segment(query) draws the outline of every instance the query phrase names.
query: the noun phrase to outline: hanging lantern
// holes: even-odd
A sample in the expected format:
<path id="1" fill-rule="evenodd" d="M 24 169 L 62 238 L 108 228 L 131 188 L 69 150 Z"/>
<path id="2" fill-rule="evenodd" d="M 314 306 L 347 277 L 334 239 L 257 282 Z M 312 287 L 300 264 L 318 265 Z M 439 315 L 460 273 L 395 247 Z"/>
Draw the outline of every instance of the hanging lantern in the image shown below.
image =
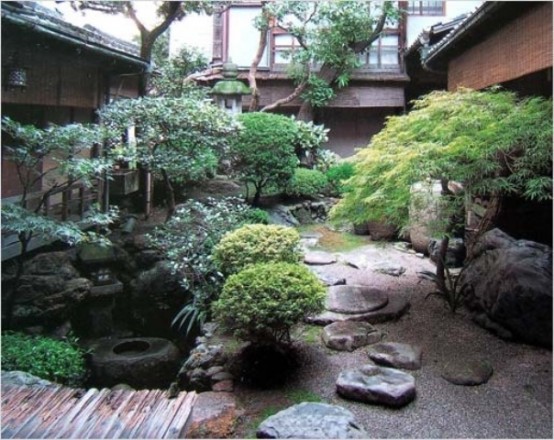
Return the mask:
<path id="1" fill-rule="evenodd" d="M 238 114 L 242 112 L 242 95 L 249 95 L 251 92 L 250 88 L 237 79 L 238 75 L 238 66 L 230 60 L 223 64 L 222 69 L 223 79 L 217 82 L 212 89 L 211 93 L 216 104 L 221 108 L 232 114 Z"/>
<path id="2" fill-rule="evenodd" d="M 5 68 L 5 81 L 4 85 L 7 90 L 17 90 L 24 91 L 27 87 L 28 75 L 27 68 L 22 66 L 18 61 L 17 55 L 13 55 Z"/>

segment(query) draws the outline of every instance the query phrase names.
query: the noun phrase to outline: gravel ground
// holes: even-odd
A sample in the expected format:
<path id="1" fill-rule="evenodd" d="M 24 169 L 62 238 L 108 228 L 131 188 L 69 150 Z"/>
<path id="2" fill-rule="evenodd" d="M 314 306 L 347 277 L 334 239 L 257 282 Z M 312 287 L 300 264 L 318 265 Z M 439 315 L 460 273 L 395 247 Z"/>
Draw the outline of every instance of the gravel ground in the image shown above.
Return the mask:
<path id="1" fill-rule="evenodd" d="M 441 299 L 434 297 L 424 298 L 433 288 L 432 282 L 418 279 L 416 272 L 422 270 L 434 270 L 434 265 L 428 260 L 397 250 L 390 245 L 372 244 L 353 251 L 349 255 L 362 254 L 370 261 L 382 261 L 400 264 L 408 269 L 400 278 L 379 274 L 369 270 L 358 270 L 341 263 L 326 266 L 325 271 L 347 278 L 347 284 L 367 284 L 386 290 L 391 295 L 404 295 L 411 303 L 411 309 L 399 321 L 374 325 L 385 334 L 385 341 L 408 343 L 421 346 L 423 350 L 423 364 L 421 369 L 411 372 L 416 380 L 417 397 L 415 401 L 400 409 L 392 409 L 345 400 L 335 393 L 335 382 L 341 370 L 369 363 L 366 346 L 351 353 L 330 351 L 321 343 L 300 343 L 301 365 L 282 388 L 263 391 L 250 389 L 238 383 L 235 392 L 245 412 L 237 429 L 236 437 L 241 438 L 250 436 L 265 408 L 283 409 L 291 403 L 286 397 L 293 390 L 303 390 L 317 394 L 326 402 L 342 406 L 352 411 L 370 438 L 553 438 L 552 399 L 552 352 L 545 349 L 501 340 L 473 323 L 464 309 L 452 315 Z M 487 384 L 473 387 L 456 386 L 441 378 L 441 369 L 446 363 L 473 358 L 486 360 L 494 367 L 494 374 Z"/>

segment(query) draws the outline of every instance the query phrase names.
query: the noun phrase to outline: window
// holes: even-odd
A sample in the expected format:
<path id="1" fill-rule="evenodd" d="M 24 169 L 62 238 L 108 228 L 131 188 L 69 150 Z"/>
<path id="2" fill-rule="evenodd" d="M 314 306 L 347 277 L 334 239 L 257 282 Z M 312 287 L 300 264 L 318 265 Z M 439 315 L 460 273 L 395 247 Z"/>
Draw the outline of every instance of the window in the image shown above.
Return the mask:
<path id="1" fill-rule="evenodd" d="M 370 69 L 399 69 L 399 38 L 397 34 L 383 34 L 370 47 L 370 48 L 359 55 L 359 58 L 363 68 Z"/>
<path id="2" fill-rule="evenodd" d="M 411 15 L 441 16 L 444 15 L 444 1 L 408 1 L 407 8 L 407 14 Z"/>
<path id="3" fill-rule="evenodd" d="M 274 32 L 272 35 L 273 42 L 272 43 L 272 66 L 278 65 L 285 65 L 291 63 L 291 55 L 295 50 L 299 48 L 299 44 L 296 38 L 291 35 L 287 33 L 280 33 Z"/>

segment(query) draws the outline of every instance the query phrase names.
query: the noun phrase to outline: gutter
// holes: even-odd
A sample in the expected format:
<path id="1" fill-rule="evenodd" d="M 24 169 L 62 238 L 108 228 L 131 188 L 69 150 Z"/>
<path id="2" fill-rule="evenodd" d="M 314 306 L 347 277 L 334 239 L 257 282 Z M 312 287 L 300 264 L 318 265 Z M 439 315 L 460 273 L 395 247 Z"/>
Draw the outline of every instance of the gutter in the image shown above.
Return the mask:
<path id="1" fill-rule="evenodd" d="M 37 23 L 33 23 L 21 18 L 11 16 L 4 13 L 2 18 L 7 20 L 14 24 L 33 31 L 46 35 L 50 37 L 69 44 L 93 51 L 112 58 L 116 58 L 122 61 L 140 66 L 144 70 L 148 69 L 149 64 L 141 58 L 113 49 L 106 48 L 97 43 L 91 43 L 83 39 L 53 30 L 43 25 Z"/>

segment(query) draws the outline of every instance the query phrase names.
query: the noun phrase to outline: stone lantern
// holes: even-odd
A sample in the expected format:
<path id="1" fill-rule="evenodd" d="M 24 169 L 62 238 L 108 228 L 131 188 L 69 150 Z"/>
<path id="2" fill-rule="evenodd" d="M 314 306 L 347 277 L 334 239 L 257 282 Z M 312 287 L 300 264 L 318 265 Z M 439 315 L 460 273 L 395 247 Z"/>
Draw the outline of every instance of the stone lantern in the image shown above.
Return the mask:
<path id="1" fill-rule="evenodd" d="M 230 60 L 223 64 L 222 69 L 223 79 L 218 81 L 211 90 L 212 95 L 216 104 L 221 108 L 232 114 L 238 114 L 242 112 L 242 95 L 248 95 L 252 92 L 246 85 L 237 79 L 238 75 L 238 66 Z"/>

